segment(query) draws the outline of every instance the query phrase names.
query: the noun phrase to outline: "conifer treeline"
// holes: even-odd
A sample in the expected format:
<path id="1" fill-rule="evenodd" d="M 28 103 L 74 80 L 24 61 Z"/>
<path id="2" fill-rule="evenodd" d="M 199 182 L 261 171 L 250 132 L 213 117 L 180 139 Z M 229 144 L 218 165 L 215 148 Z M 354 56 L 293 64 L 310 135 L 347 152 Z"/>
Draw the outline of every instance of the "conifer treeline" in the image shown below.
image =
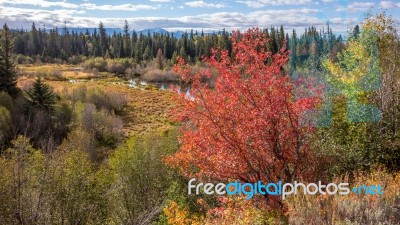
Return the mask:
<path id="1" fill-rule="evenodd" d="M 193 62 L 200 59 L 203 55 L 210 56 L 210 50 L 217 47 L 225 49 L 231 50 L 231 34 L 224 30 L 220 32 L 215 32 L 211 34 L 199 33 L 196 31 L 186 32 L 179 38 L 170 33 L 162 34 L 163 33 L 146 34 L 130 31 L 129 25 L 125 20 L 125 25 L 122 33 L 115 32 L 111 35 L 107 33 L 103 23 L 100 22 L 98 29 L 95 29 L 92 33 L 88 31 L 79 33 L 64 26 L 62 33 L 56 28 L 48 30 L 39 28 L 33 23 L 30 31 L 22 30 L 17 30 L 13 32 L 15 36 L 15 42 L 14 53 L 29 56 L 40 59 L 44 62 L 50 62 L 54 59 L 60 59 L 65 61 L 74 56 L 98 57 L 111 58 L 133 58 L 138 62 L 155 58 L 160 48 L 165 59 L 174 59 L 178 56 L 184 57 Z M 311 54 L 316 55 L 320 55 L 328 53 L 333 49 L 338 48 L 338 44 L 342 43 L 342 38 L 334 35 L 329 27 L 326 31 L 319 31 L 314 27 L 310 27 L 306 29 L 304 34 L 298 36 L 294 30 L 288 35 L 282 26 L 278 28 L 270 27 L 272 28 L 262 30 L 271 40 L 269 44 L 269 49 L 274 53 L 278 51 L 283 45 L 284 41 L 288 43 L 287 47 L 294 53 L 295 60 L 291 62 L 302 62 L 307 59 Z"/>

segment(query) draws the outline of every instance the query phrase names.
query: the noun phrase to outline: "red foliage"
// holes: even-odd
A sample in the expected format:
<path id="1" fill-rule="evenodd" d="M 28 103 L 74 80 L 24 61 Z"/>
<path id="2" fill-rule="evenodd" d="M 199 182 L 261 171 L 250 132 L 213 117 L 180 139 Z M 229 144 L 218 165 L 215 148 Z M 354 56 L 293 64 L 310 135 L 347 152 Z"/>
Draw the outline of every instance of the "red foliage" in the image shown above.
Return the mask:
<path id="1" fill-rule="evenodd" d="M 259 180 L 264 182 L 291 181 L 312 172 L 309 147 L 307 143 L 306 136 L 313 128 L 301 127 L 298 121 L 299 116 L 305 109 L 314 107 L 317 102 L 313 99 L 306 99 L 295 102 L 292 92 L 292 86 L 288 75 L 283 72 L 282 67 L 288 62 L 288 53 L 285 46 L 276 54 L 272 55 L 266 48 L 268 40 L 259 29 L 255 28 L 244 33 L 234 32 L 232 37 L 233 45 L 233 59 L 226 50 L 213 50 L 211 57 L 203 60 L 206 66 L 196 74 L 192 74 L 192 70 L 181 58 L 175 67 L 175 71 L 181 75 L 183 80 L 191 82 L 194 99 L 180 98 L 180 110 L 177 117 L 184 122 L 183 132 L 180 138 L 181 150 L 166 160 L 172 165 L 177 165 L 186 176 L 204 177 L 221 180 L 236 179 L 243 182 L 255 182 Z M 214 73 L 218 75 L 212 87 L 204 82 L 204 77 L 210 78 Z"/>

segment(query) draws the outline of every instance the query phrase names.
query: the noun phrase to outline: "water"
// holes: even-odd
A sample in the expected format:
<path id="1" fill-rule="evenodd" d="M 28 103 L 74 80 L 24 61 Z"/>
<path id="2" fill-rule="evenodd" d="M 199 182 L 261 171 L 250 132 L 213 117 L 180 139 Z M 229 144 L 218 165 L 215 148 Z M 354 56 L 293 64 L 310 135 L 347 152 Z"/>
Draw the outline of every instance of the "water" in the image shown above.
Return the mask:
<path id="1" fill-rule="evenodd" d="M 82 79 L 71 79 L 67 81 L 72 84 L 76 84 L 81 83 L 88 82 L 88 80 Z"/>
<path id="2" fill-rule="evenodd" d="M 132 88 L 137 88 L 137 84 L 135 80 L 133 79 L 129 79 L 128 82 L 129 82 L 128 86 Z"/>

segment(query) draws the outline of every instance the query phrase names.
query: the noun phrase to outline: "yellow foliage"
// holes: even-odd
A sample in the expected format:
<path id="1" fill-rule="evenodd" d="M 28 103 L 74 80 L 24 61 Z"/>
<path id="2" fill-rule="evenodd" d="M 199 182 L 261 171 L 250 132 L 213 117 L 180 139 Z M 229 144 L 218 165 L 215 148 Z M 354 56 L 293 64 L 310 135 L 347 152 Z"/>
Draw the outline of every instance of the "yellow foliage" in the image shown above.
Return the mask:
<path id="1" fill-rule="evenodd" d="M 342 62 L 333 62 L 328 60 L 324 64 L 325 66 L 336 79 L 345 84 L 352 85 L 357 84 L 360 80 L 362 78 L 369 72 L 371 60 L 368 53 L 366 49 L 361 42 L 357 41 L 350 41 L 347 46 L 347 49 L 343 52 Z M 342 64 L 346 64 L 348 68 L 343 68 Z M 351 70 L 347 69 L 351 66 Z"/>
<path id="2" fill-rule="evenodd" d="M 199 225 L 201 224 L 199 220 L 199 218 L 190 216 L 188 208 L 184 208 L 180 206 L 176 203 L 176 202 L 172 201 L 168 204 L 168 206 L 163 209 L 164 212 L 167 217 L 167 221 L 169 225 Z"/>
<path id="3" fill-rule="evenodd" d="M 167 218 L 167 223 L 170 225 L 198 225 L 202 224 L 207 225 L 213 225 L 217 224 L 222 225 L 227 225 L 236 224 L 241 225 L 274 224 L 284 224 L 284 220 L 281 214 L 268 211 L 256 207 L 252 201 L 247 201 L 244 197 L 238 196 L 240 197 L 235 197 L 221 198 L 221 207 L 211 208 L 205 204 L 200 202 L 197 202 L 202 205 L 208 210 L 205 216 L 192 215 L 187 207 L 183 207 L 172 201 L 163 210 Z"/>

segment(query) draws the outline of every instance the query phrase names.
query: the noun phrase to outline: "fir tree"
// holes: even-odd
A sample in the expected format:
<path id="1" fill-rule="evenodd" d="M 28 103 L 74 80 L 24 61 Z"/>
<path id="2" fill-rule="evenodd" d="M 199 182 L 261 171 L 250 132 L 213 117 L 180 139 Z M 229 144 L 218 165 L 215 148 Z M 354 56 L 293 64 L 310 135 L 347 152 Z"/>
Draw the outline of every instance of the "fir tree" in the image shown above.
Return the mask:
<path id="1" fill-rule="evenodd" d="M 4 91 L 8 93 L 13 96 L 17 94 L 18 90 L 16 86 L 16 72 L 15 65 L 12 59 L 12 52 L 14 47 L 13 43 L 13 39 L 10 31 L 7 25 L 5 24 L 0 34 L 0 92 Z"/>
<path id="2" fill-rule="evenodd" d="M 123 56 L 126 57 L 130 57 L 131 55 L 132 50 L 131 49 L 131 41 L 129 33 L 129 25 L 127 21 L 125 20 L 124 30 L 124 34 L 123 51 L 124 51 Z"/>
<path id="3" fill-rule="evenodd" d="M 352 37 L 356 39 L 358 39 L 360 35 L 360 29 L 359 25 L 356 25 L 353 30 L 353 32 Z"/>
<path id="4" fill-rule="evenodd" d="M 29 91 L 27 91 L 28 99 L 29 106 L 38 109 L 50 112 L 53 111 L 55 103 L 56 103 L 58 98 L 57 96 L 51 89 L 47 84 L 43 83 L 41 78 L 40 77 L 35 80 L 35 81 Z"/>
<path id="5" fill-rule="evenodd" d="M 101 21 L 99 24 L 99 42 L 101 49 L 101 53 L 102 57 L 105 57 L 106 53 L 109 48 L 109 44 L 107 35 L 106 30 L 103 23 Z"/>

